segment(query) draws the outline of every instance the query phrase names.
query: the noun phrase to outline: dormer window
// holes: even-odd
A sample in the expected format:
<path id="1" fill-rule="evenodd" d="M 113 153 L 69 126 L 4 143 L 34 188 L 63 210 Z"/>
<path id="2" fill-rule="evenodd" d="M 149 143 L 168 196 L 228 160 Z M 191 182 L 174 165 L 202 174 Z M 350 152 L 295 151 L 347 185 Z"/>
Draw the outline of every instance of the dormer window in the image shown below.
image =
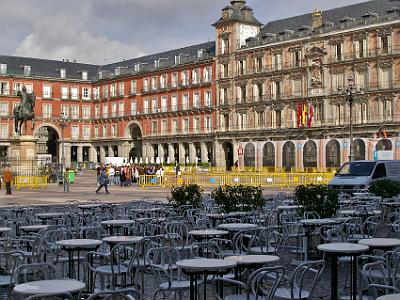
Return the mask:
<path id="1" fill-rule="evenodd" d="M 82 80 L 88 80 L 88 72 L 86 71 L 82 71 Z"/>
<path id="2" fill-rule="evenodd" d="M 134 70 L 135 72 L 139 72 L 140 70 L 140 64 L 139 63 L 134 65 Z"/>
<path id="3" fill-rule="evenodd" d="M 175 55 L 174 61 L 175 65 L 181 64 L 180 63 L 180 55 Z"/>
<path id="4" fill-rule="evenodd" d="M 121 67 L 117 67 L 116 69 L 115 67 L 115 76 L 117 76 L 121 75 Z"/>
<path id="5" fill-rule="evenodd" d="M 154 60 L 154 68 L 159 68 L 160 64 L 160 63 L 159 59 L 155 59 L 157 60 Z"/>
<path id="6" fill-rule="evenodd" d="M 60 72 L 60 78 L 64 79 L 65 77 L 66 79 L 66 69 L 61 69 L 59 70 Z"/>
<path id="7" fill-rule="evenodd" d="M 0 64 L 0 74 L 6 74 L 7 72 L 7 64 Z"/>
<path id="8" fill-rule="evenodd" d="M 197 57 L 198 59 L 202 59 L 205 58 L 206 54 L 206 50 L 205 49 L 201 49 L 197 51 Z"/>
<path id="9" fill-rule="evenodd" d="M 30 76 L 31 74 L 31 66 L 23 66 L 24 71 L 24 75 L 26 76 Z"/>

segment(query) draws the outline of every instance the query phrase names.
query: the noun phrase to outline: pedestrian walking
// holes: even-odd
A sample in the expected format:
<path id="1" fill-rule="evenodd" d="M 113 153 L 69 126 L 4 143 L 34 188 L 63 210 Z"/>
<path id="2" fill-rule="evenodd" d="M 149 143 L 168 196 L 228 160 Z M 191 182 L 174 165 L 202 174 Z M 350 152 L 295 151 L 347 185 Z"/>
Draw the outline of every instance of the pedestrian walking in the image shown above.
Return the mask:
<path id="1" fill-rule="evenodd" d="M 65 172 L 64 173 L 64 192 L 69 192 L 70 181 L 69 176 L 69 168 L 66 168 Z"/>
<path id="2" fill-rule="evenodd" d="M 100 175 L 99 182 L 100 180 L 100 186 L 97 188 L 96 193 L 97 194 L 98 194 L 100 190 L 104 187 L 106 192 L 106 194 L 110 194 L 108 190 L 107 186 L 109 182 L 109 179 L 107 174 L 106 169 L 107 168 L 103 167 L 101 172 Z"/>
<path id="3" fill-rule="evenodd" d="M 11 189 L 11 185 L 13 177 L 12 174 L 10 166 L 6 167 L 4 173 L 3 172 L 3 177 L 6 187 L 6 193 L 7 195 L 11 195 L 12 194 Z"/>
<path id="4" fill-rule="evenodd" d="M 115 183 L 114 181 L 115 173 L 115 169 L 112 164 L 109 169 L 109 182 L 110 186 Z"/>

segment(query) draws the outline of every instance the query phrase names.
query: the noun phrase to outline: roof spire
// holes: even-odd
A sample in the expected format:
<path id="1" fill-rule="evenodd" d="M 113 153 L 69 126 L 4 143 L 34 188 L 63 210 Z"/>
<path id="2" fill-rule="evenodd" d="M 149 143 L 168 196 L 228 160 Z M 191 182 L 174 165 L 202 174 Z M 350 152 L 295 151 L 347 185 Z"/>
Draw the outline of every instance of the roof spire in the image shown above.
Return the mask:
<path id="1" fill-rule="evenodd" d="M 239 8 L 243 7 L 246 3 L 246 0 L 231 0 L 231 5 L 235 8 Z"/>
<path id="2" fill-rule="evenodd" d="M 314 29 L 322 27 L 323 23 L 323 20 L 322 11 L 317 8 L 313 11 L 312 16 L 312 28 Z"/>

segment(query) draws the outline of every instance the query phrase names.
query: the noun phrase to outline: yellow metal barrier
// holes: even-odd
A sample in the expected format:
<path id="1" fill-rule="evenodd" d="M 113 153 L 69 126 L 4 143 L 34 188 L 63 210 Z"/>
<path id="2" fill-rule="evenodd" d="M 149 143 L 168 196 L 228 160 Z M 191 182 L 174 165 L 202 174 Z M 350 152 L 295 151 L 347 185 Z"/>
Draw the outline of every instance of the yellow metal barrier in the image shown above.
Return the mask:
<path id="1" fill-rule="evenodd" d="M 299 185 L 314 184 L 326 184 L 333 178 L 333 173 L 231 173 L 223 174 L 217 173 L 213 174 L 209 173 L 205 174 L 198 173 L 200 174 L 184 174 L 181 176 L 170 175 L 168 174 L 162 177 L 155 175 L 143 175 L 139 177 L 138 185 L 142 188 L 151 187 L 168 188 L 185 184 L 196 184 L 204 188 L 213 188 L 224 185 L 240 185 L 259 186 L 267 188 L 292 188 Z"/>
<path id="2" fill-rule="evenodd" d="M 43 189 L 47 188 L 48 177 L 46 176 L 15 176 L 13 182 L 16 189 L 26 188 L 33 189 Z"/>

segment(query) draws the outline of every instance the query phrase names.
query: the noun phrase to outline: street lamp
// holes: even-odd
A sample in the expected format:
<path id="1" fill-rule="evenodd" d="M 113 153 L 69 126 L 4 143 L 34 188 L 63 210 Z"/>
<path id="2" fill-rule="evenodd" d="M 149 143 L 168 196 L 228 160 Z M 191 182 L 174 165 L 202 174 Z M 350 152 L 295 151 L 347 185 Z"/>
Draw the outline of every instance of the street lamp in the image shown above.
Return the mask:
<path id="1" fill-rule="evenodd" d="M 68 118 L 64 112 L 62 112 L 59 121 L 61 129 L 61 139 L 62 145 L 61 149 L 62 153 L 61 162 L 61 169 L 62 181 L 64 185 L 64 173 L 65 159 L 64 134 L 64 128 L 66 128 L 68 124 Z"/>
<path id="2" fill-rule="evenodd" d="M 353 143 L 353 115 L 352 111 L 353 105 L 355 98 L 356 90 L 354 78 L 355 77 L 351 76 L 348 79 L 348 86 L 346 89 L 346 100 L 349 106 L 350 114 L 349 118 L 350 126 L 349 148 L 349 162 L 351 162 L 354 160 Z"/>

